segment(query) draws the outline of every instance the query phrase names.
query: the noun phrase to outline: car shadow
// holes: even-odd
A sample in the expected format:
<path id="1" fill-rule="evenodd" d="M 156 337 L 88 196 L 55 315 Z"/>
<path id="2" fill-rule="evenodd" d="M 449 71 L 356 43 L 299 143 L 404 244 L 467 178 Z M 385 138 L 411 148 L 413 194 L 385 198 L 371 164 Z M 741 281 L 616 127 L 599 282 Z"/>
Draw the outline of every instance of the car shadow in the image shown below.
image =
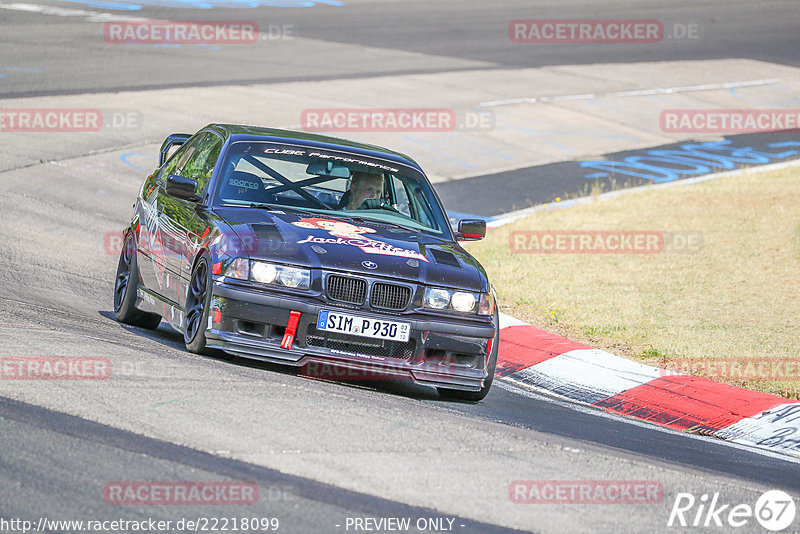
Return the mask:
<path id="1" fill-rule="evenodd" d="M 415 384 L 411 380 L 393 377 L 370 376 L 370 378 L 360 378 L 345 368 L 331 364 L 316 363 L 297 367 L 256 360 L 228 354 L 220 350 L 212 350 L 210 354 L 196 356 L 225 361 L 236 366 L 261 370 L 284 375 L 297 376 L 308 380 L 335 383 L 344 387 L 370 390 L 414 399 L 455 403 L 473 404 L 472 402 L 447 399 L 439 395 L 435 388 Z M 182 334 L 176 331 L 163 320 L 155 331 L 118 322 L 111 311 L 101 310 L 97 313 L 102 317 L 116 324 L 121 328 L 129 332 L 183 352 L 188 352 L 185 347 Z"/>

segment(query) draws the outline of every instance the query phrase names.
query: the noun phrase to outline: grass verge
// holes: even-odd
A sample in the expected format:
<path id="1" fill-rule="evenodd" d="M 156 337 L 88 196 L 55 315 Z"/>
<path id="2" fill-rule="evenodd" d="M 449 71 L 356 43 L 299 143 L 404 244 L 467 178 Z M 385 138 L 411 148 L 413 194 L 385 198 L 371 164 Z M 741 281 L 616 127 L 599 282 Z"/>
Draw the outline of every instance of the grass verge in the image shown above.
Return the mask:
<path id="1" fill-rule="evenodd" d="M 507 225 L 491 230 L 484 241 L 467 244 L 470 251 L 483 263 L 498 293 L 502 311 L 541 328 L 640 362 L 703 376 L 710 379 L 795 399 L 800 398 L 800 227 L 800 165 L 777 170 L 759 171 L 690 185 L 635 191 L 613 198 L 558 211 L 536 213 Z M 572 253 L 512 253 L 512 244 L 535 250 L 545 245 L 540 233 L 535 241 L 518 237 L 517 231 L 541 231 L 655 231 L 671 236 L 695 236 L 692 251 L 649 253 Z"/>

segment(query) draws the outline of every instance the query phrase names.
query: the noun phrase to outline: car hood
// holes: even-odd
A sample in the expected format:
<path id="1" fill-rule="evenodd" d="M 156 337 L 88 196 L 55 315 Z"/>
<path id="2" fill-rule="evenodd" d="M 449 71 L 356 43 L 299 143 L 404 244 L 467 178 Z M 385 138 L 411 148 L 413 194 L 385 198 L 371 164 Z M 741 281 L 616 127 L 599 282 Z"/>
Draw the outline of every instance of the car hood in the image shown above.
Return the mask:
<path id="1" fill-rule="evenodd" d="M 226 222 L 241 241 L 250 259 L 261 259 L 316 268 L 422 282 L 426 284 L 488 292 L 488 282 L 484 270 L 474 258 L 455 242 L 440 239 L 423 233 L 405 230 L 375 221 L 363 220 L 351 221 L 341 218 L 254 208 L 218 208 L 214 211 Z"/>

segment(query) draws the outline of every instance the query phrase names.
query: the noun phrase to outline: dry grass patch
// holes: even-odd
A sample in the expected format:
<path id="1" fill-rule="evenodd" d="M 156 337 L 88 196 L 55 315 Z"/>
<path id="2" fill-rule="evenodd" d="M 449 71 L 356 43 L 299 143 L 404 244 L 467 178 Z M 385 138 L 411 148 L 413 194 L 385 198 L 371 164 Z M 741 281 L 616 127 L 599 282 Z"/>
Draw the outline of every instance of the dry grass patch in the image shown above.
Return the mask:
<path id="1" fill-rule="evenodd" d="M 650 365 L 674 367 L 690 359 L 701 361 L 692 372 L 711 379 L 793 398 L 800 398 L 800 336 L 797 325 L 800 314 L 800 167 L 793 166 L 779 170 L 746 174 L 696 184 L 632 192 L 619 197 L 559 211 L 538 213 L 491 231 L 484 241 L 469 244 L 468 248 L 482 262 L 498 292 L 502 311 L 542 328 Z M 701 233 L 703 245 L 694 253 L 622 254 L 511 254 L 508 238 L 512 232 L 527 230 L 634 230 Z M 743 359 L 754 363 L 783 362 L 779 381 L 763 373 L 754 376 L 707 365 L 715 360 L 737 361 Z"/>

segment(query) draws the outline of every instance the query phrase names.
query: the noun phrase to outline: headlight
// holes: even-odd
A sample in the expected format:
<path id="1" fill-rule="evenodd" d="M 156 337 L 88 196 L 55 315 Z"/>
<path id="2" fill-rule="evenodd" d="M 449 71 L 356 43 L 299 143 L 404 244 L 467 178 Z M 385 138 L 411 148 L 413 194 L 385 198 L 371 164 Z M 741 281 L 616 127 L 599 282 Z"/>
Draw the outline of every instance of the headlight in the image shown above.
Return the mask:
<path id="1" fill-rule="evenodd" d="M 435 288 L 427 288 L 425 293 L 424 302 L 424 306 L 433 309 L 445 309 L 450 303 L 450 293 L 448 290 Z"/>
<path id="2" fill-rule="evenodd" d="M 250 267 L 250 279 L 258 283 L 280 285 L 291 288 L 307 290 L 310 286 L 311 273 L 309 269 L 281 265 L 258 261 L 252 261 Z"/>
<path id="3" fill-rule="evenodd" d="M 279 281 L 285 286 L 293 288 L 308 289 L 310 285 L 310 271 L 306 269 L 302 269 L 289 267 L 284 267 L 280 270 Z"/>
<path id="4" fill-rule="evenodd" d="M 243 258 L 236 258 L 228 265 L 223 276 L 231 278 L 245 280 L 249 279 L 249 261 Z"/>
<path id="5" fill-rule="evenodd" d="M 451 306 L 457 311 L 465 313 L 471 312 L 475 308 L 476 300 L 475 294 L 459 291 L 454 293 L 451 298 Z"/>
<path id="6" fill-rule="evenodd" d="M 276 280 L 278 274 L 276 266 L 270 263 L 260 262 L 253 262 L 251 273 L 252 280 L 260 283 L 271 284 Z"/>
<path id="7" fill-rule="evenodd" d="M 423 304 L 425 308 L 440 310 L 448 310 L 468 314 L 489 315 L 493 314 L 494 310 L 494 302 L 489 294 L 453 290 L 441 288 L 432 288 L 430 287 L 425 289 Z"/>

